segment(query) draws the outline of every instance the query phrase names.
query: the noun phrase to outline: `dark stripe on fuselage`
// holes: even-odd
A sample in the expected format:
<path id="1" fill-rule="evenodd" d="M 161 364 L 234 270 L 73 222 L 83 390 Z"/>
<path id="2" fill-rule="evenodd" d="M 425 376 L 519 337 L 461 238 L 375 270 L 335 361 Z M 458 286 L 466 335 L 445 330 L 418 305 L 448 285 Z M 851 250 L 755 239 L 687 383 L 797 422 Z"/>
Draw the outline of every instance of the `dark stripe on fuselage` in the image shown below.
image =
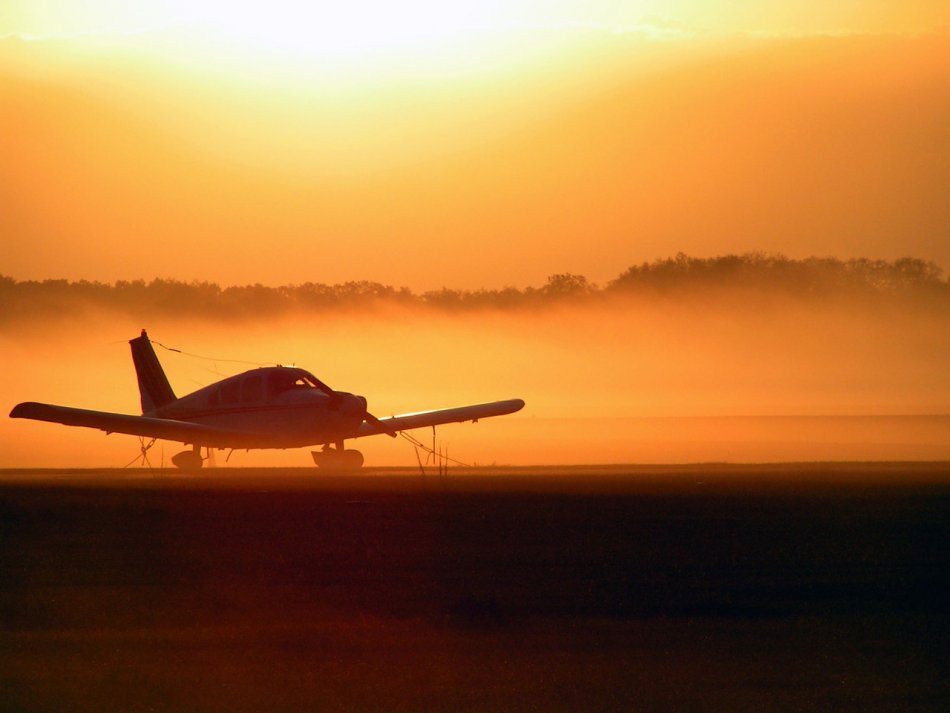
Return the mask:
<path id="1" fill-rule="evenodd" d="M 200 410 L 170 408 L 161 410 L 161 417 L 185 421 L 213 416 L 218 416 L 238 414 L 258 413 L 271 411 L 280 412 L 299 410 L 315 411 L 328 409 L 321 409 L 317 404 L 312 403 L 308 404 L 269 404 L 254 406 L 246 405 L 223 407 L 211 407 Z"/>

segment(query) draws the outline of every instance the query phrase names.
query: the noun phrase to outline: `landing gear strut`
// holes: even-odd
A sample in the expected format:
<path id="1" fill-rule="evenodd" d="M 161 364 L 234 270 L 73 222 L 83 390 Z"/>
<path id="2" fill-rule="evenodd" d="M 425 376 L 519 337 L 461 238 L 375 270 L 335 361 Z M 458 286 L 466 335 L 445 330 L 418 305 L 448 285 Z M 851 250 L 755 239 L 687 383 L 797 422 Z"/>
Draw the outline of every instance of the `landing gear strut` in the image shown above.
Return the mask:
<path id="1" fill-rule="evenodd" d="M 187 471 L 198 470 L 202 467 L 203 461 L 200 450 L 200 446 L 195 445 L 192 450 L 183 451 L 172 457 L 173 464 L 180 469 Z"/>
<path id="2" fill-rule="evenodd" d="M 362 466 L 364 461 L 362 453 L 356 450 L 343 448 L 343 442 L 338 442 L 335 448 L 325 445 L 321 451 L 311 451 L 315 464 L 322 470 L 333 472 L 350 472 L 359 470 Z"/>

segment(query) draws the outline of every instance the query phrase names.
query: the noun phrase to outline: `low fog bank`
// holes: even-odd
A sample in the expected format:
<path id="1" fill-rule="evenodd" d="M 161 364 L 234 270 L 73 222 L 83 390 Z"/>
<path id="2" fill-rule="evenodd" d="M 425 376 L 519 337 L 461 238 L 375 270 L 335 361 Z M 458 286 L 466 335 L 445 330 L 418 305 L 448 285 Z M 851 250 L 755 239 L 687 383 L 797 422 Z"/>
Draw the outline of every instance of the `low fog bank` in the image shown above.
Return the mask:
<path id="1" fill-rule="evenodd" d="M 464 293 L 457 304 L 399 290 L 381 296 L 364 289 L 365 299 L 304 308 L 289 288 L 259 288 L 279 301 L 277 307 L 235 300 L 227 310 L 194 297 L 205 287 L 172 282 L 89 288 L 109 300 L 72 301 L 76 283 L 61 283 L 44 294 L 60 296 L 14 315 L 5 296 L 0 342 L 5 367 L 0 373 L 0 402 L 6 409 L 27 400 L 128 413 L 139 413 L 138 393 L 127 342 L 146 327 L 178 395 L 258 365 L 281 363 L 306 367 L 331 386 L 367 396 L 372 413 L 383 415 L 518 397 L 528 404 L 520 414 L 439 428 L 437 437 L 453 457 L 467 463 L 521 464 L 647 462 L 950 459 L 950 298 L 940 270 L 919 260 L 890 263 L 750 257 L 701 260 L 682 257 L 632 268 L 606 286 L 594 287 L 578 276 L 556 275 L 541 289 Z M 122 466 L 139 450 L 136 438 L 3 418 L 0 422 L 0 467 Z M 356 443 L 371 465 L 414 465 L 417 459 L 409 443 L 372 437 Z M 310 465 L 309 454 L 301 451 L 234 453 L 231 465 Z M 3 293 L 43 291 L 44 283 L 6 282 Z M 228 294 L 251 295 L 256 288 L 212 289 L 223 301 Z M 167 461 L 180 447 L 167 443 L 153 454 Z"/>
<path id="2" fill-rule="evenodd" d="M 370 281 L 354 281 L 332 285 L 309 282 L 295 285 L 269 286 L 259 284 L 223 287 L 209 282 L 186 282 L 168 279 L 121 281 L 114 283 L 63 280 L 23 281 L 0 275 L 0 329 L 26 322 L 78 316 L 91 310 L 112 310 L 141 318 L 171 317 L 220 321 L 270 319 L 281 315 L 349 311 L 362 311 L 397 306 L 445 312 L 484 310 L 522 311 L 574 305 L 583 306 L 661 298 L 666 300 L 753 299 L 760 301 L 795 299 L 805 301 L 833 299 L 873 301 L 877 304 L 915 305 L 940 311 L 950 310 L 950 280 L 935 263 L 909 257 L 894 261 L 863 259 L 810 258 L 798 260 L 754 253 L 697 259 L 681 253 L 675 257 L 632 266 L 601 287 L 581 275 L 567 272 L 553 275 L 540 287 L 464 290 L 447 288 L 423 293 Z"/>

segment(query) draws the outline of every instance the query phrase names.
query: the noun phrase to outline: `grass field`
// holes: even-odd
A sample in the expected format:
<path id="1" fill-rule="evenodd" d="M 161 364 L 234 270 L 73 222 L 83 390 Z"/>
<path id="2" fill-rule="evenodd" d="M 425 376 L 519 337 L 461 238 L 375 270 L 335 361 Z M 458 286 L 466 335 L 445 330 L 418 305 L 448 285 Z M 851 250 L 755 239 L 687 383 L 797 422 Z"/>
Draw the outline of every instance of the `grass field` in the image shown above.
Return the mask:
<path id="1" fill-rule="evenodd" d="M 380 711 L 775 710 L 934 711 L 950 709 L 950 464 L 838 464 L 453 470 L 444 478 L 386 469 L 346 478 L 318 476 L 314 470 L 211 470 L 196 477 L 150 471 L 2 471 L 0 481 L 0 709 L 29 711 Z"/>

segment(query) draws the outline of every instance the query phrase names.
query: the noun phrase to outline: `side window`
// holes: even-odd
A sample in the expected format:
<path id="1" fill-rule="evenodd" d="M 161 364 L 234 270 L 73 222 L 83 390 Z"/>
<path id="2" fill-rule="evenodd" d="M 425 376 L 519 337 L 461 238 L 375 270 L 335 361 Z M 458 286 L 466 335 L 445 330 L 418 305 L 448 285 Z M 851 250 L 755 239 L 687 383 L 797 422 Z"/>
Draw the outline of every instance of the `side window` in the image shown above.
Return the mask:
<path id="1" fill-rule="evenodd" d="M 219 403 L 219 389 L 214 389 L 209 393 L 208 398 L 208 406 L 217 406 Z"/>
<path id="2" fill-rule="evenodd" d="M 253 402 L 262 400 L 263 393 L 262 378 L 258 373 L 257 375 L 250 376 L 243 380 L 242 385 L 242 402 Z"/>
<path id="3" fill-rule="evenodd" d="M 272 399 L 292 386 L 292 380 L 288 379 L 287 375 L 279 371 L 271 371 L 268 376 L 268 398 Z"/>
<path id="4" fill-rule="evenodd" d="M 223 385 L 221 388 L 221 399 L 224 404 L 235 404 L 239 402 L 240 386 L 240 382 L 236 381 L 232 381 Z"/>

